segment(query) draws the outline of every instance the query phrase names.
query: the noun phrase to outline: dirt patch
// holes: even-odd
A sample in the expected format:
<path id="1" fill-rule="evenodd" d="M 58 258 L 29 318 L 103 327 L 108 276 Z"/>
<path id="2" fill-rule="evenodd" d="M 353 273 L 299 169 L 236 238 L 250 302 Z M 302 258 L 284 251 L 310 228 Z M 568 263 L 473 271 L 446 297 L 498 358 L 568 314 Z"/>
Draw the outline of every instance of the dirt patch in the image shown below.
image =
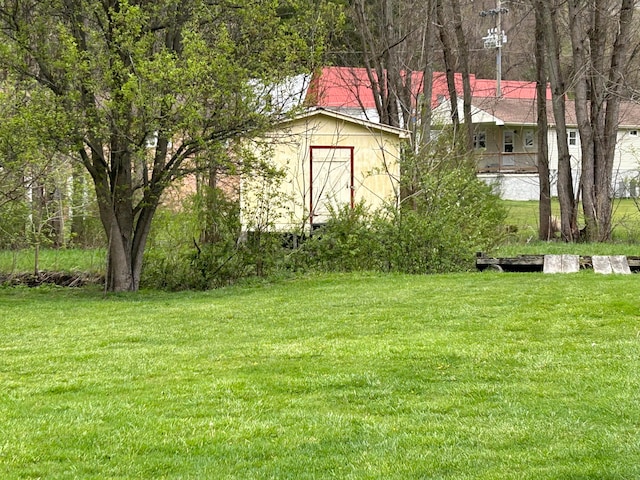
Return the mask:
<path id="1" fill-rule="evenodd" d="M 48 272 L 41 272 L 37 275 L 25 273 L 3 274 L 0 273 L 0 285 L 16 286 L 19 285 L 31 287 L 35 287 L 43 285 L 56 285 L 66 287 L 80 287 L 88 285 L 95 285 L 103 283 L 104 279 L 103 275 L 82 273 Z"/>

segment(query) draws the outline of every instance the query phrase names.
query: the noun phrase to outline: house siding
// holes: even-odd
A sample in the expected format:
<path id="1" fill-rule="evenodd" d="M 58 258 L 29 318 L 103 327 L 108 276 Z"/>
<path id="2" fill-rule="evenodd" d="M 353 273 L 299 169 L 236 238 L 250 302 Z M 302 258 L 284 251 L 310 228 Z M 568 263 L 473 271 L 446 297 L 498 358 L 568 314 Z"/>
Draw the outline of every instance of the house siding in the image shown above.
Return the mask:
<path id="1" fill-rule="evenodd" d="M 241 202 L 243 226 L 251 231 L 260 222 L 259 216 L 268 215 L 268 230 L 295 232 L 310 229 L 311 187 L 311 150 L 322 148 L 351 148 L 353 152 L 352 191 L 351 199 L 355 203 L 363 202 L 372 209 L 379 208 L 386 202 L 395 202 L 399 192 L 399 161 L 401 149 L 400 135 L 379 128 L 369 127 L 341 118 L 337 118 L 320 113 L 305 117 L 284 124 L 254 144 L 254 150 L 261 148 L 269 152 L 265 160 L 273 167 L 281 170 L 284 174 L 281 184 L 269 193 L 277 199 L 276 206 L 270 206 L 271 212 L 261 211 L 259 194 L 266 191 L 265 181 L 257 176 L 245 177 L 242 181 L 242 198 Z"/>

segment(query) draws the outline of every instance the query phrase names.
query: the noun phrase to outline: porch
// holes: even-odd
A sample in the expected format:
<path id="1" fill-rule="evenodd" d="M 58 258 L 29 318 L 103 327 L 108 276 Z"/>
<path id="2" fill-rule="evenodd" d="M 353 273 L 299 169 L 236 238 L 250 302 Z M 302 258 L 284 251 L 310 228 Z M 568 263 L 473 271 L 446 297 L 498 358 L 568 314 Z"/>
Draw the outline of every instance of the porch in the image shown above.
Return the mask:
<path id="1" fill-rule="evenodd" d="M 497 153 L 494 152 L 490 153 L 477 153 L 477 173 L 537 173 L 537 152 L 507 152 Z"/>

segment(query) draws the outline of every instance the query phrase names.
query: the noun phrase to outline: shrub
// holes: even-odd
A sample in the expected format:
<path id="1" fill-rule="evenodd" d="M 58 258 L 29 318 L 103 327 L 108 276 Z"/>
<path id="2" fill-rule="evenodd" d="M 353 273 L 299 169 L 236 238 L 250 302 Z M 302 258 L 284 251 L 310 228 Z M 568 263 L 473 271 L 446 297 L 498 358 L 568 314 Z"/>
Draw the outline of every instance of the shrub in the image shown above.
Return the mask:
<path id="1" fill-rule="evenodd" d="M 372 226 L 375 216 L 371 214 L 363 203 L 358 203 L 353 208 L 346 206 L 330 212 L 331 216 L 327 223 L 312 233 L 311 237 L 305 240 L 296 255 L 296 268 L 301 269 L 309 268 L 325 271 L 339 271 L 374 270 L 379 269 L 379 257 L 376 244 L 379 240 L 375 230 Z"/>
<path id="2" fill-rule="evenodd" d="M 388 270 L 410 273 L 431 273 L 472 269 L 476 252 L 486 250 L 497 243 L 501 235 L 500 227 L 506 215 L 497 197 L 492 193 L 491 188 L 476 178 L 472 169 L 458 168 L 422 178 L 419 191 L 412 199 L 411 205 L 406 205 L 399 209 L 389 208 L 376 224 L 383 258 Z"/>
<path id="3" fill-rule="evenodd" d="M 447 138 L 445 134 L 421 155 L 410 155 L 405 158 L 402 185 L 404 197 L 399 206 L 392 204 L 377 212 L 369 212 L 363 204 L 356 205 L 353 209 L 346 207 L 332 213 L 330 221 L 304 244 L 301 254 L 309 267 L 332 271 L 377 270 L 412 273 L 433 273 L 473 269 L 476 252 L 487 250 L 496 245 L 505 233 L 502 225 L 507 214 L 498 196 L 494 194 L 491 187 L 476 177 L 473 158 L 468 154 L 447 148 Z M 296 265 L 305 264 L 299 261 Z"/>

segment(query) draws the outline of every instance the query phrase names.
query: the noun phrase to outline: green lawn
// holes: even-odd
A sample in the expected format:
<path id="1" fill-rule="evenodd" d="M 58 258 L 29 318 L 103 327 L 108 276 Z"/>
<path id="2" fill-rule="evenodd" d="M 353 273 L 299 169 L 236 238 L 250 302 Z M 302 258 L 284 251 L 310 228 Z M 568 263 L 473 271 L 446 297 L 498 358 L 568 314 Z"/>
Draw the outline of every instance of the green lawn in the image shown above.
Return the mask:
<path id="1" fill-rule="evenodd" d="M 106 251 L 102 249 L 55 249 L 48 248 L 40 250 L 38 270 L 44 271 L 84 273 L 91 274 L 104 272 L 106 263 Z M 22 250 L 0 250 L 0 273 L 33 272 L 35 268 L 35 253 L 33 249 L 24 249 Z"/>
<path id="2" fill-rule="evenodd" d="M 103 298 L 97 289 L 0 289 L 0 478 L 301 479 L 640 479 L 640 303 L 637 276 L 600 276 L 587 271 L 572 275 L 482 273 L 432 276 L 332 275 L 252 287 L 222 289 L 204 293 L 147 292 Z"/>
<path id="3" fill-rule="evenodd" d="M 636 256 L 640 255 L 640 212 L 633 199 L 619 199 L 614 202 L 613 231 L 611 243 L 565 243 L 560 241 L 542 242 L 538 241 L 538 201 L 503 201 L 508 213 L 505 223 L 509 226 L 510 232 L 501 244 L 488 254 L 505 257 L 532 254 L 559 254 L 566 253 L 582 255 L 627 255 Z M 559 217 L 559 206 L 555 198 L 552 203 L 553 214 Z M 579 224 L 583 221 L 579 215 Z"/>
<path id="4" fill-rule="evenodd" d="M 508 213 L 506 224 L 518 228 L 518 240 L 527 240 L 527 238 L 537 239 L 539 220 L 539 205 L 537 201 L 504 201 L 504 204 L 507 209 Z M 633 199 L 615 199 L 613 209 L 613 229 L 614 239 L 621 241 L 640 241 L 640 211 Z M 559 206 L 557 199 L 552 199 L 552 213 L 559 218 L 560 215 Z M 581 211 L 579 211 L 579 224 L 583 226 Z"/>

